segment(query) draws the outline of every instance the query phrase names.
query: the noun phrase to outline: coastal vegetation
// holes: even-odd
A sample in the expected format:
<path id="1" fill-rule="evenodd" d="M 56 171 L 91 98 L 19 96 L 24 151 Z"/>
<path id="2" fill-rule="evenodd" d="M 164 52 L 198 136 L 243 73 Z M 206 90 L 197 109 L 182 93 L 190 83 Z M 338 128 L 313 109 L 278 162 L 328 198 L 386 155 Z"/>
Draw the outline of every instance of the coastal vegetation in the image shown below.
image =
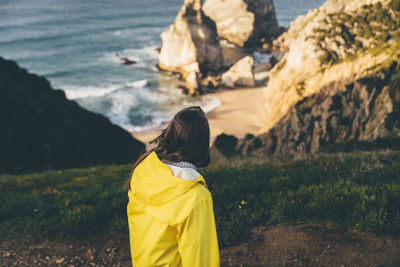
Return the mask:
<path id="1" fill-rule="evenodd" d="M 379 48 L 383 52 L 395 44 L 400 42 L 400 11 L 398 10 L 399 0 L 393 0 L 386 7 L 380 2 L 363 6 L 358 10 L 346 13 L 344 12 L 332 13 L 322 20 L 318 26 L 313 29 L 314 35 L 307 36 L 306 39 L 313 39 L 318 48 L 322 53 L 319 58 L 322 65 L 334 64 L 342 61 L 355 59 L 361 53 L 367 51 L 375 51 Z"/>
<path id="2" fill-rule="evenodd" d="M 265 227 L 301 222 L 332 225 L 338 231 L 354 230 L 399 238 L 400 232 L 400 7 L 400 0 L 391 0 L 365 5 L 348 12 L 339 12 L 334 9 L 337 1 L 326 1 L 333 11 L 311 13 L 310 25 L 302 26 L 296 36 L 297 23 L 293 23 L 282 43 L 288 42 L 287 52 L 270 73 L 267 90 L 268 122 L 265 132 L 259 136 L 247 135 L 242 139 L 226 135 L 217 136 L 212 152 L 216 154 L 209 167 L 200 169 L 213 196 L 216 223 L 221 248 L 231 247 L 249 240 L 252 231 L 260 226 Z M 130 164 L 145 146 L 105 118 L 81 109 L 74 101 L 68 101 L 62 91 L 53 89 L 45 78 L 30 74 L 13 63 L 0 58 L 0 73 L 7 73 L 0 78 L 5 90 L 0 90 L 0 122 L 8 127 L 0 133 L 0 146 L 3 150 L 0 158 L 0 239 L 7 240 L 29 237 L 46 238 L 50 240 L 77 240 L 104 235 L 128 235 L 126 212 L 127 190 L 122 187 L 131 170 Z M 177 59 L 174 53 L 180 53 L 175 44 L 185 44 L 170 37 L 186 38 L 193 29 L 201 29 L 191 36 L 188 51 L 202 51 L 183 65 L 188 70 L 182 71 L 182 62 L 167 69 L 180 72 L 191 85 L 192 93 L 197 95 L 202 73 L 214 68 L 216 72 L 224 68 L 215 25 L 206 22 L 198 1 L 190 1 L 197 4 L 183 7 L 172 27 L 164 33 L 165 62 Z M 254 85 L 251 58 L 246 58 L 251 80 L 248 84 Z M 187 30 L 185 35 L 178 31 L 181 27 Z M 30 174 L 1 174 L 9 172 Z"/>
<path id="3" fill-rule="evenodd" d="M 399 151 L 383 150 L 385 151 L 326 154 L 322 153 L 308 156 L 301 159 L 287 158 L 233 157 L 215 159 L 210 166 L 201 170 L 213 195 L 216 221 L 220 244 L 222 248 L 243 242 L 249 238 L 251 229 L 259 225 L 271 225 L 292 222 L 329 222 L 338 229 L 352 228 L 370 232 L 377 235 L 384 234 L 395 236 L 400 235 L 400 155 Z M 0 177 L 0 206 L 0 235 L 2 239 L 30 235 L 54 239 L 63 238 L 76 239 L 108 233 L 120 233 L 127 234 L 126 206 L 128 199 L 126 190 L 122 186 L 130 171 L 130 165 L 111 165 L 80 169 L 73 169 L 61 171 L 51 171 L 25 175 Z"/>

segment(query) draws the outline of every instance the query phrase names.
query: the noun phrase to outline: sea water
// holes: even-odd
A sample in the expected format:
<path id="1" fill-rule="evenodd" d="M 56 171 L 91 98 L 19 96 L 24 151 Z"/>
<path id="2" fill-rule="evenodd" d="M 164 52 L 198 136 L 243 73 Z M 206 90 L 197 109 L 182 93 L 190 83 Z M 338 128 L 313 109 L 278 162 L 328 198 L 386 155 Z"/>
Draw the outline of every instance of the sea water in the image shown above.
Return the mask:
<path id="1" fill-rule="evenodd" d="M 211 96 L 187 97 L 178 88 L 178 76 L 166 73 L 160 73 L 155 67 L 158 55 L 156 49 L 161 46 L 160 34 L 172 24 L 184 0 L 4 0 L 0 0 L 0 57 L 14 60 L 21 66 L 48 79 L 54 88 L 61 89 L 65 92 L 68 99 L 75 100 L 84 108 L 105 115 L 113 122 L 128 130 L 139 131 L 154 128 L 169 120 L 176 111 L 188 105 L 199 105 L 207 112 L 220 105 L 219 99 Z M 324 0 L 274 0 L 279 24 L 287 27 L 298 15 L 304 14 L 311 8 L 316 8 L 322 4 Z M 122 65 L 115 53 L 138 62 L 133 65 Z M 262 62 L 267 59 L 266 55 L 254 54 L 256 61 Z"/>

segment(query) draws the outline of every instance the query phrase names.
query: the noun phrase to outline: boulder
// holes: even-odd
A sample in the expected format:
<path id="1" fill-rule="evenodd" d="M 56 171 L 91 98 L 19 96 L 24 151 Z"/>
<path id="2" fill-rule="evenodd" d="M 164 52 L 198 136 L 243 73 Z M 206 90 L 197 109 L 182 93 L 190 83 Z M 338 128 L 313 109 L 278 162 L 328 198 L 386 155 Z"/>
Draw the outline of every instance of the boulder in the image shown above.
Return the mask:
<path id="1" fill-rule="evenodd" d="M 210 17 L 216 23 L 219 37 L 240 47 L 249 46 L 261 45 L 266 39 L 271 40 L 277 37 L 282 33 L 282 29 L 278 26 L 274 6 L 272 0 L 206 0 L 203 6 L 203 9 L 206 15 Z"/>
<path id="2" fill-rule="evenodd" d="M 21 68 L 13 61 L 6 60 L 0 57 L 0 123 L 1 127 L 0 136 L 0 173 L 23 173 L 40 171 L 48 169 L 58 169 L 82 167 L 103 164 L 118 164 L 134 162 L 145 149 L 144 144 L 134 138 L 126 131 L 120 127 L 111 123 L 108 118 L 81 108 L 76 102 L 67 100 L 63 91 L 53 89 L 50 84 L 45 78 L 32 74 Z"/>
<path id="3" fill-rule="evenodd" d="M 252 57 L 248 56 L 246 56 L 239 61 L 235 64 L 226 72 L 222 75 L 222 82 L 225 86 L 233 88 L 233 87 L 237 86 L 241 86 L 254 87 L 255 85 L 255 81 L 253 71 L 253 67 L 254 61 Z"/>
<path id="4" fill-rule="evenodd" d="M 188 82 L 191 83 L 193 79 L 191 72 L 200 73 L 205 76 L 219 71 L 223 64 L 222 50 L 219 44 L 219 39 L 216 28 L 215 23 L 202 12 L 201 5 L 201 0 L 186 0 L 176 17 L 174 24 L 171 25 L 169 29 L 165 31 L 161 34 L 162 46 L 160 51 L 158 67 L 163 70 L 180 73 L 185 80 L 190 75 Z"/>
<path id="5" fill-rule="evenodd" d="M 230 156 L 234 155 L 237 151 L 238 138 L 232 135 L 228 135 L 223 133 L 217 136 L 213 144 L 211 149 L 211 153 L 213 156 L 217 156 L 221 155 L 226 156 Z"/>
<path id="6" fill-rule="evenodd" d="M 198 94 L 199 90 L 199 74 L 194 71 L 191 71 L 187 76 L 185 80 L 186 82 L 184 86 L 185 89 L 184 92 L 189 95 L 194 95 Z"/>
<path id="7" fill-rule="evenodd" d="M 204 88 L 215 89 L 219 87 L 221 83 L 221 77 L 219 76 L 207 76 L 207 77 L 201 80 L 201 86 Z"/>

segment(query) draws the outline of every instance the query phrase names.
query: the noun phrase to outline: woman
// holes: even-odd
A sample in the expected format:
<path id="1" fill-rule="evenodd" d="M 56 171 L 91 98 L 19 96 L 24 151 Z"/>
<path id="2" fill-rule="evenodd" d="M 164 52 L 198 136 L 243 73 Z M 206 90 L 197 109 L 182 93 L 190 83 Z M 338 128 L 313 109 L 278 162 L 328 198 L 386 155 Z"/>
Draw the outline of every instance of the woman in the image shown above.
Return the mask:
<path id="1" fill-rule="evenodd" d="M 212 200 L 204 179 L 197 171 L 196 167 L 207 166 L 210 160 L 209 151 L 209 142 L 210 134 L 208 122 L 203 111 L 198 107 L 189 107 L 178 112 L 158 137 L 152 141 L 157 146 L 140 157 L 133 167 L 133 173 L 127 183 L 129 187 L 129 201 L 127 209 L 130 237 L 132 264 L 137 267 L 156 266 L 212 267 L 219 266 L 219 255 Z"/>

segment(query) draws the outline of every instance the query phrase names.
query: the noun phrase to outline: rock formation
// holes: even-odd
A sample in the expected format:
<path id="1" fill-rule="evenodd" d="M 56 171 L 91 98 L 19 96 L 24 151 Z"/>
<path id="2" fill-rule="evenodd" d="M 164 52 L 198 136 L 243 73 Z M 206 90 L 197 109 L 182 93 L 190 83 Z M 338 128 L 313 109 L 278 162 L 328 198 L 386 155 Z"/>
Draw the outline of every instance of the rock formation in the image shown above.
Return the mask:
<path id="1" fill-rule="evenodd" d="M 267 114 L 263 133 L 258 136 L 249 136 L 238 141 L 233 150 L 243 154 L 270 155 L 286 155 L 292 153 L 312 153 L 337 142 L 367 140 L 400 140 L 400 0 L 363 0 L 357 1 L 329 0 L 321 8 L 311 11 L 305 16 L 299 17 L 275 43 L 275 47 L 287 52 L 271 70 L 268 84 L 265 89 Z"/>
<path id="2" fill-rule="evenodd" d="M 140 153 L 145 150 L 145 146 L 120 127 L 112 124 L 108 119 L 101 115 L 90 112 L 80 107 L 76 102 L 67 100 L 63 91 L 53 89 L 45 78 L 33 74 L 29 74 L 26 70 L 19 68 L 15 62 L 0 58 L 0 123 L 1 127 L 0 136 L 0 173 L 22 173 L 52 169 L 57 169 L 88 166 L 97 164 L 130 163 L 135 161 Z"/>
<path id="3" fill-rule="evenodd" d="M 240 47 L 247 46 L 254 46 L 277 37 L 281 34 L 282 30 L 278 25 L 274 7 L 272 0 L 206 0 L 203 7 L 205 14 L 211 18 L 216 23 L 219 37 Z"/>
<path id="4" fill-rule="evenodd" d="M 387 138 L 400 137 L 400 69 L 398 63 L 393 63 L 389 68 L 376 73 L 372 76 L 362 78 L 347 84 L 334 83 L 323 88 L 316 94 L 305 98 L 290 109 L 277 125 L 264 134 L 247 140 L 242 140 L 242 144 L 248 144 L 239 151 L 244 154 L 282 155 L 282 154 L 315 152 L 329 144 L 347 140 L 374 140 L 380 138 Z M 260 143 L 256 148 L 248 149 L 249 145 L 256 142 Z"/>
<path id="5" fill-rule="evenodd" d="M 246 56 L 233 65 L 229 70 L 222 75 L 222 83 L 226 86 L 232 88 L 236 86 L 240 86 L 255 87 L 255 81 L 253 71 L 253 67 L 254 61 L 252 57 Z"/>
<path id="6" fill-rule="evenodd" d="M 237 150 L 238 138 L 232 135 L 223 134 L 219 134 L 215 139 L 210 152 L 212 157 L 217 157 L 221 155 L 226 156 L 230 156 L 234 155 L 238 152 Z"/>
<path id="7" fill-rule="evenodd" d="M 400 13 L 390 4 L 399 0 L 359 0 L 355 1 L 339 0 L 328 0 L 323 6 L 318 9 L 310 11 L 307 15 L 298 17 L 291 25 L 289 29 L 274 43 L 275 49 L 287 50 L 287 52 L 275 67 L 270 71 L 268 84 L 265 89 L 266 115 L 268 119 L 261 132 L 267 132 L 277 124 L 294 105 L 306 97 L 316 94 L 324 87 L 336 82 L 351 82 L 371 74 L 375 71 L 376 67 L 386 63 L 389 59 L 396 57 L 400 40 Z"/>
<path id="8" fill-rule="evenodd" d="M 180 73 L 185 80 L 189 76 L 189 93 L 194 94 L 200 85 L 192 82 L 198 80 L 216 72 L 220 70 L 223 64 L 222 50 L 220 46 L 215 23 L 203 13 L 201 0 L 185 0 L 184 4 L 176 17 L 174 24 L 171 25 L 169 29 L 161 34 L 162 46 L 160 51 L 158 67 L 163 70 Z"/>
<path id="9" fill-rule="evenodd" d="M 215 156 L 217 150 L 221 154 L 228 156 L 238 153 L 244 155 L 250 154 L 267 156 L 276 155 L 285 155 L 297 153 L 313 153 L 333 143 L 350 140 L 389 140 L 395 138 L 400 138 L 400 64 L 393 61 L 390 67 L 381 70 L 371 76 L 362 78 L 350 83 L 337 82 L 323 88 L 316 94 L 305 98 L 290 109 L 280 122 L 266 133 L 259 136 L 247 135 L 244 139 L 232 141 L 234 137 L 221 136 L 217 137 L 212 149 Z"/>

